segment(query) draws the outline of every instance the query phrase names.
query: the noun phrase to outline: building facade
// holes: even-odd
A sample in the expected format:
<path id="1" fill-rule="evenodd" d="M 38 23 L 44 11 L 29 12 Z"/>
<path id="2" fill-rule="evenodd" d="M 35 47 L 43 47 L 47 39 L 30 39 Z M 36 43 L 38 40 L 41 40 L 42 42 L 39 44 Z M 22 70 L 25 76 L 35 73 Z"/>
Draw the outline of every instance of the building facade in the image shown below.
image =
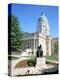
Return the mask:
<path id="1" fill-rule="evenodd" d="M 50 36 L 49 29 L 49 25 L 48 20 L 42 11 L 40 18 L 38 19 L 37 28 L 36 32 L 32 33 L 25 33 L 25 35 L 23 39 L 22 40 L 23 44 L 22 45 L 23 49 L 26 49 L 28 45 L 30 49 L 31 48 L 33 52 L 34 55 L 36 55 L 36 51 L 38 46 L 41 45 L 42 45 L 43 52 L 43 56 L 48 56 L 46 55 L 51 56 L 51 45 L 52 37 Z"/>

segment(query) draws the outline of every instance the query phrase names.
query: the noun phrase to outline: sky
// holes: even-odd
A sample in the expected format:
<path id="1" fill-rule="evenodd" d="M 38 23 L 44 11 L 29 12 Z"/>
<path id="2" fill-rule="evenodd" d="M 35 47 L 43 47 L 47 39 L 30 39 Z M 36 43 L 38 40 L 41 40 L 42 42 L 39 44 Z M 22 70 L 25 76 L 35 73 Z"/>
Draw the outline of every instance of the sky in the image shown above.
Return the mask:
<path id="1" fill-rule="evenodd" d="M 58 37 L 58 7 L 56 6 L 48 6 L 44 5 L 46 6 L 42 5 L 38 5 L 24 4 L 13 4 L 8 6 L 12 6 L 8 8 L 9 10 L 8 9 L 8 14 L 10 14 L 15 15 L 18 19 L 20 26 L 22 30 L 22 31 L 27 32 L 28 32 L 32 33 L 37 31 L 37 26 L 38 20 L 41 15 L 42 11 L 44 13 L 48 20 L 49 24 L 50 31 L 50 35 L 55 38 L 56 37 Z M 10 10 L 11 7 L 11 12 Z"/>

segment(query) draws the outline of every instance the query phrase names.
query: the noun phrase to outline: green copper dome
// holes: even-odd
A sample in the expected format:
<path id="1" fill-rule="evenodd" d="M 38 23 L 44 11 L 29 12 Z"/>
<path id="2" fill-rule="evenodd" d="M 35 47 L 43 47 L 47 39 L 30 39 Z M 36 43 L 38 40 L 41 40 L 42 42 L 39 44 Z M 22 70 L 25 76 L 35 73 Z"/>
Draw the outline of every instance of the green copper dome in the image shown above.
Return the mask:
<path id="1" fill-rule="evenodd" d="M 39 32 L 45 35 L 49 35 L 49 25 L 47 17 L 45 16 L 43 12 L 42 11 L 40 18 L 38 20 L 37 28 L 37 32 Z"/>
<path id="2" fill-rule="evenodd" d="M 39 22 L 47 22 L 48 21 L 46 17 L 42 11 L 40 18 L 39 17 Z"/>

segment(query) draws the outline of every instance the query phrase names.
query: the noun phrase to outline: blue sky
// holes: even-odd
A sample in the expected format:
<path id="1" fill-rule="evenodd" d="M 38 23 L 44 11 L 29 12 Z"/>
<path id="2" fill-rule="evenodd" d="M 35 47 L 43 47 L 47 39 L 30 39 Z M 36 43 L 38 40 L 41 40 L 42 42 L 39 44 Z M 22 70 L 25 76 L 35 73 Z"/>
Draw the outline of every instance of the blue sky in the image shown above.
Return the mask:
<path id="1" fill-rule="evenodd" d="M 56 6 L 49 6 L 37 5 L 33 5 L 19 4 L 13 4 L 11 5 L 12 13 L 12 14 L 16 16 L 17 17 L 22 30 L 22 31 L 27 32 L 31 32 L 29 33 L 34 32 L 36 32 L 37 28 L 37 25 L 38 19 L 40 16 L 42 11 L 43 11 L 48 20 L 49 23 L 50 33 L 52 37 L 58 37 L 58 7 Z"/>

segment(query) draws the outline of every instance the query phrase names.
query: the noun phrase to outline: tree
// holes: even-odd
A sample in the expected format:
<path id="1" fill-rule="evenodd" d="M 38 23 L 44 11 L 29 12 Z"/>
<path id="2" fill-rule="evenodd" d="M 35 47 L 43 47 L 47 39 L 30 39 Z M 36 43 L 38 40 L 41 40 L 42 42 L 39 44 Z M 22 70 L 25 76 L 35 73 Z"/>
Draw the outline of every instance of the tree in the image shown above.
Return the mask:
<path id="1" fill-rule="evenodd" d="M 8 38 L 9 38 L 8 42 L 8 46 L 10 51 L 20 51 L 22 43 L 22 40 L 21 40 L 23 36 L 23 32 L 21 30 L 21 26 L 20 28 L 19 23 L 17 17 L 13 16 L 15 15 L 11 15 L 9 16 L 8 17 L 8 28 L 9 26 L 8 33 Z"/>
<path id="2" fill-rule="evenodd" d="M 57 40 L 54 44 L 54 53 L 58 54 L 58 42 Z"/>

